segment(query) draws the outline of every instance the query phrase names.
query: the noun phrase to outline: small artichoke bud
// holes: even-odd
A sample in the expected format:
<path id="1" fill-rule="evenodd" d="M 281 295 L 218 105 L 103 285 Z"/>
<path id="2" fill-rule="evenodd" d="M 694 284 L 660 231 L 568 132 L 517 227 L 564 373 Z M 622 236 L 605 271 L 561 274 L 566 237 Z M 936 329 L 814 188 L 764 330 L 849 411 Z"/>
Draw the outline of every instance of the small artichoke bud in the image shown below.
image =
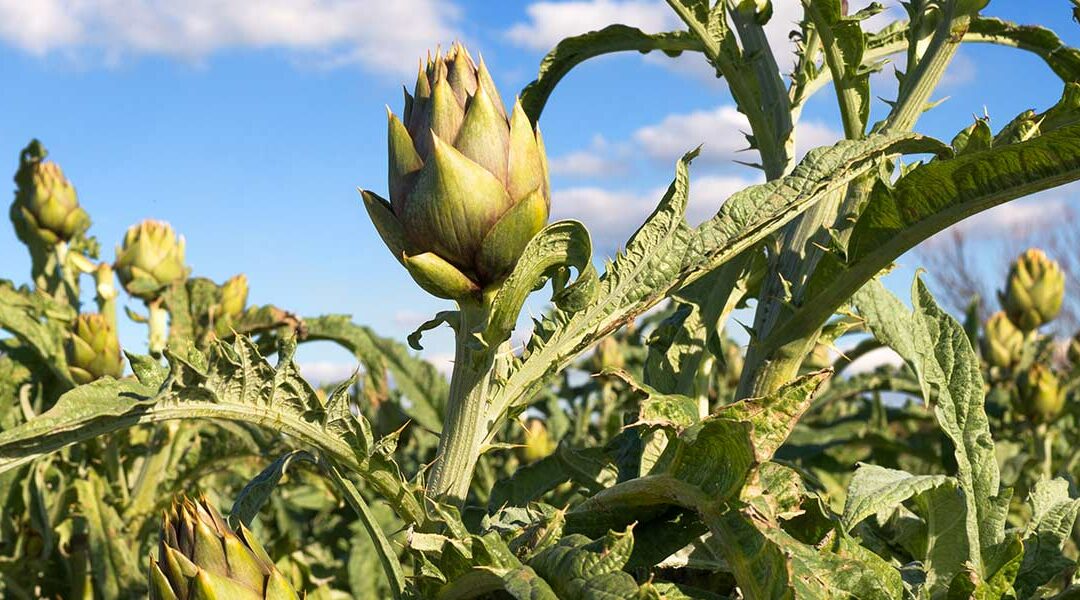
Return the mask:
<path id="1" fill-rule="evenodd" d="M 65 348 L 69 371 L 76 383 L 84 384 L 106 376 L 117 378 L 123 376 L 124 360 L 117 334 L 106 317 L 100 314 L 79 314 L 67 339 Z"/>
<path id="2" fill-rule="evenodd" d="M 215 508 L 204 499 L 196 501 L 183 499 L 174 503 L 163 519 L 158 556 L 151 559 L 149 582 L 150 598 L 156 600 L 240 599 L 287 600 L 298 599 L 298 595 L 248 529 L 242 525 L 234 533 Z"/>
<path id="3" fill-rule="evenodd" d="M 131 227 L 127 231 L 122 245 L 117 247 L 115 269 L 120 280 L 130 294 L 149 302 L 157 298 L 163 289 L 175 282 L 184 280 L 190 272 L 184 261 L 185 243 L 183 236 L 178 237 L 168 223 L 154 220 L 146 220 Z"/>
<path id="4" fill-rule="evenodd" d="M 385 243 L 423 289 L 436 296 L 451 299 L 477 297 L 484 290 L 500 284 L 512 270 L 527 243 L 545 226 L 549 215 L 550 189 L 547 164 L 542 138 L 518 101 L 508 114 L 483 61 L 477 66 L 463 46 L 456 44 L 444 55 L 436 54 L 419 73 L 413 95 L 407 94 L 402 118 L 389 113 L 389 202 L 369 191 L 361 191 L 367 210 Z"/>
<path id="5" fill-rule="evenodd" d="M 1069 340 L 1066 353 L 1068 361 L 1075 369 L 1080 363 L 1080 332 L 1078 332 Z"/>
<path id="6" fill-rule="evenodd" d="M 240 274 L 231 278 L 219 287 L 220 299 L 215 311 L 213 320 L 215 334 L 219 337 L 226 337 L 234 327 L 237 321 L 243 313 L 247 303 L 248 283 L 245 275 Z"/>
<path id="7" fill-rule="evenodd" d="M 1053 421 L 1061 412 L 1064 407 L 1065 393 L 1061 387 L 1058 379 L 1049 368 L 1036 362 L 1028 369 L 1020 373 L 1016 381 L 1016 394 L 1020 411 L 1034 421 L 1043 423 Z"/>
<path id="8" fill-rule="evenodd" d="M 15 176 L 17 191 L 10 212 L 19 239 L 27 244 L 39 244 L 52 245 L 69 240 L 84 233 L 90 225 L 90 219 L 86 211 L 79 205 L 75 189 L 55 162 L 43 162 L 47 152 L 38 140 L 33 140 L 21 153 L 19 169 Z"/>
<path id="9" fill-rule="evenodd" d="M 543 421 L 535 418 L 531 418 L 526 422 L 525 437 L 525 442 L 520 453 L 522 460 L 527 464 L 533 463 L 546 457 L 553 453 L 557 444 L 551 437 Z"/>
<path id="10" fill-rule="evenodd" d="M 987 321 L 983 341 L 983 349 L 985 361 L 992 366 L 1002 368 L 1010 368 L 1018 362 L 1022 354 L 1024 342 L 1024 334 L 1012 322 L 1002 310 L 991 316 Z"/>
<path id="11" fill-rule="evenodd" d="M 224 282 L 220 287 L 221 297 L 220 306 L 222 314 L 235 318 L 242 314 L 246 306 L 248 293 L 248 282 L 245 274 L 239 274 Z"/>
<path id="12" fill-rule="evenodd" d="M 724 357 L 724 378 L 728 386 L 733 387 L 737 386 L 740 379 L 744 363 L 744 357 L 740 347 L 736 343 L 728 342 L 723 349 Z"/>
<path id="13" fill-rule="evenodd" d="M 625 359 L 618 340 L 613 336 L 607 336 L 600 341 L 596 346 L 592 356 L 589 361 L 589 368 L 594 373 L 600 373 L 609 369 L 622 369 L 625 365 Z"/>
<path id="14" fill-rule="evenodd" d="M 1065 291 L 1064 275 L 1058 263 L 1050 259 L 1040 249 L 1032 248 L 1021 254 L 1011 266 L 1004 293 L 998 294 L 1007 315 L 1021 331 L 1030 332 L 1053 319 L 1060 311 Z"/>

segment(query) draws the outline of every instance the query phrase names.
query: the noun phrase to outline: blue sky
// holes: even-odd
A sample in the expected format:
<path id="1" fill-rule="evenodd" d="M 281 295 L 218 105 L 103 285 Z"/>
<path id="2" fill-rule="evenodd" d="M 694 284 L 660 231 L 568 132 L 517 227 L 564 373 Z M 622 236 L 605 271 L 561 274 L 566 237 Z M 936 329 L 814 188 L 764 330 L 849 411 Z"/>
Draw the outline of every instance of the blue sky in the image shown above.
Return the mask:
<path id="1" fill-rule="evenodd" d="M 343 312 L 399 340 L 446 303 L 422 294 L 381 244 L 359 203 L 357 186 L 386 191 L 385 104 L 400 112 L 402 83 L 413 85 L 417 58 L 428 47 L 458 39 L 485 57 L 506 100 L 533 78 L 543 54 L 560 38 L 618 21 L 655 31 L 678 26 L 662 2 L 650 0 L 591 0 L 536 2 L 409 0 L 270 0 L 258 3 L 199 0 L 177 4 L 158 0 L 0 0 L 0 168 L 14 174 L 18 152 L 31 137 L 40 137 L 77 187 L 108 257 L 127 226 L 149 216 L 169 221 L 187 238 L 188 258 L 196 273 L 220 281 L 240 271 L 249 275 L 253 303 L 273 303 L 303 315 Z M 722 82 L 711 78 L 700 56 L 669 57 L 631 54 L 593 60 L 571 73 L 555 92 L 541 121 L 553 171 L 553 216 L 582 218 L 593 230 L 601 252 L 611 253 L 650 211 L 670 179 L 675 157 L 702 142 L 706 149 L 693 168 L 692 221 L 710 215 L 728 194 L 759 180 L 756 172 L 731 162 L 742 143 L 740 119 Z M 964 46 L 938 94 L 950 99 L 923 117 L 918 130 L 947 140 L 985 109 L 998 128 L 1023 109 L 1048 107 L 1060 93 L 1060 83 L 1038 59 L 1021 52 L 989 46 Z M 1068 0 L 995 0 L 985 14 L 1052 27 L 1072 46 L 1080 43 Z M 1064 207 L 1067 189 L 978 217 L 980 231 L 993 233 L 1019 221 L 1050 222 Z M 802 117 L 800 150 L 836 140 L 839 130 L 831 87 L 812 99 Z M 324 343 L 305 348 L 300 358 L 312 376 L 351 369 L 349 355 Z M 0 276 L 26 282 L 28 258 L 9 227 L 0 228 Z M 770 36 L 780 48 L 797 14 L 797 0 L 777 0 Z M 451 345 L 446 331 L 426 337 L 429 357 L 444 361 Z M 144 329 L 128 324 L 122 331 L 124 341 L 136 350 L 145 349 Z M 891 66 L 876 79 L 876 96 L 893 97 Z M 894 278 L 906 287 L 917 264 L 906 257 Z"/>

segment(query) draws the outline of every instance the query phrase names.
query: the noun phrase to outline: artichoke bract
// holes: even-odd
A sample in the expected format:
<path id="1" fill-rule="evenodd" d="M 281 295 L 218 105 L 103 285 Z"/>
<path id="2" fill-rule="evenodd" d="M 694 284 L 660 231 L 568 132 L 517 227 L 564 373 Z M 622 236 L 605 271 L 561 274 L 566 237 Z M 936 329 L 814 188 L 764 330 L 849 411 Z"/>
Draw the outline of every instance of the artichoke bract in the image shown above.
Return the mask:
<path id="1" fill-rule="evenodd" d="M 117 333 L 104 316 L 100 314 L 79 314 L 66 341 L 65 348 L 69 372 L 76 383 L 84 384 L 106 376 L 117 378 L 122 376 L 124 368 L 124 360 Z"/>
<path id="2" fill-rule="evenodd" d="M 41 243 L 49 245 L 65 242 L 85 232 L 90 227 L 90 217 L 79 204 L 75 190 L 56 163 L 43 161 L 47 152 L 38 140 L 34 140 L 21 152 L 19 169 L 15 176 L 17 191 L 10 212 L 19 239 L 27 244 Z"/>
<path id="3" fill-rule="evenodd" d="M 1011 265 L 1005 291 L 999 294 L 1001 302 L 1007 315 L 1020 330 L 1027 332 L 1032 331 L 1056 317 L 1060 311 L 1064 297 L 1065 289 L 1064 275 L 1058 263 L 1048 258 L 1042 250 L 1032 247 L 1019 256 Z"/>
<path id="4" fill-rule="evenodd" d="M 151 559 L 149 582 L 150 598 L 162 600 L 297 600 L 298 595 L 282 574 L 276 568 L 264 549 L 243 525 L 235 533 L 226 523 L 217 510 L 204 499 L 196 501 L 181 499 L 164 515 L 158 556 Z"/>
<path id="5" fill-rule="evenodd" d="M 1022 354 L 1024 342 L 1024 334 L 1012 322 L 1002 310 L 992 315 L 986 322 L 983 344 L 984 359 L 992 366 L 1007 369 L 1018 362 Z"/>
<path id="6" fill-rule="evenodd" d="M 1019 374 L 1016 383 L 1016 393 L 1020 411 L 1034 421 L 1044 423 L 1052 421 L 1060 414 L 1064 407 L 1065 399 L 1065 391 L 1061 386 L 1057 376 L 1046 366 L 1037 363 Z"/>
<path id="7" fill-rule="evenodd" d="M 189 272 L 184 260 L 185 242 L 183 236 L 177 236 L 172 227 L 168 223 L 154 220 L 146 220 L 129 228 L 124 237 L 123 244 L 116 249 L 116 261 L 114 267 L 121 282 L 130 294 L 146 301 L 151 301 L 158 297 L 162 289 L 187 277 Z"/>
<path id="8" fill-rule="evenodd" d="M 423 289 L 442 298 L 463 299 L 502 282 L 515 265 L 526 244 L 547 222 L 550 206 L 550 190 L 547 165 L 542 138 L 517 101 L 509 116 L 482 59 L 478 67 L 461 44 L 456 44 L 444 55 L 437 53 L 420 72 L 413 95 L 407 94 L 402 119 L 389 112 L 389 202 L 370 191 L 361 190 L 368 212 L 385 243 Z"/>

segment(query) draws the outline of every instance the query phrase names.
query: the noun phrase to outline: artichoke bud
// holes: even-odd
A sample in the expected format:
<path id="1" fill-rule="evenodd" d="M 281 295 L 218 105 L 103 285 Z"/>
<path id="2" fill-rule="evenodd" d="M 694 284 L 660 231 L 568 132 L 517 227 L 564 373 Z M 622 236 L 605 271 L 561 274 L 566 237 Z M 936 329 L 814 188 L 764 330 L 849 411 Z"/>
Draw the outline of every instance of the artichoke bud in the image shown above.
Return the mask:
<path id="1" fill-rule="evenodd" d="M 204 498 L 197 501 L 183 499 L 174 503 L 170 510 L 164 515 L 158 556 L 151 559 L 149 583 L 151 599 L 167 600 L 235 600 L 246 599 L 259 600 L 298 599 L 297 593 L 274 565 L 265 551 L 248 529 L 241 525 L 238 531 L 233 531 L 216 510 Z"/>
<path id="2" fill-rule="evenodd" d="M 1078 365 L 1080 365 L 1080 332 L 1078 332 L 1068 341 L 1067 354 L 1068 361 L 1074 368 Z"/>
<path id="3" fill-rule="evenodd" d="M 557 444 L 552 438 L 542 420 L 535 418 L 530 418 L 525 425 L 525 440 L 520 452 L 521 460 L 527 464 L 543 459 L 553 453 Z"/>
<path id="4" fill-rule="evenodd" d="M 123 376 L 124 360 L 117 333 L 104 315 L 96 314 L 80 314 L 76 319 L 66 341 L 65 349 L 69 372 L 77 384 L 84 384 L 106 376 L 117 378 Z"/>
<path id="5" fill-rule="evenodd" d="M 368 191 L 362 191 L 367 210 L 384 241 L 421 287 L 436 296 L 455 299 L 478 295 L 481 291 L 501 283 L 512 270 L 527 243 L 547 222 L 550 205 L 550 188 L 543 140 L 518 101 L 508 114 L 482 59 L 477 66 L 462 45 L 456 43 L 446 54 L 436 54 L 419 73 L 414 92 L 407 95 L 402 117 L 389 113 L 389 202 Z"/>
<path id="6" fill-rule="evenodd" d="M 1016 381 L 1016 396 L 1019 410 L 1029 418 L 1038 422 L 1049 422 L 1054 420 L 1061 412 L 1064 407 L 1065 391 L 1051 369 L 1039 363 L 1035 363 L 1028 369 L 1020 373 Z"/>
<path id="7" fill-rule="evenodd" d="M 1005 291 L 999 294 L 1003 306 L 1008 317 L 1021 330 L 1025 332 L 1033 331 L 1057 316 L 1061 308 L 1065 291 L 1065 282 L 1064 275 L 1058 263 L 1050 259 L 1039 249 L 1031 248 L 1019 256 L 1010 268 Z"/>
<path id="8" fill-rule="evenodd" d="M 734 343 L 727 343 L 724 348 L 724 377 L 727 384 L 731 387 L 737 386 L 740 379 L 744 363 L 743 353 L 738 345 Z"/>
<path id="9" fill-rule="evenodd" d="M 43 161 L 47 153 L 38 140 L 33 140 L 21 153 L 20 166 L 15 176 L 17 190 L 10 214 L 19 239 L 27 244 L 39 244 L 52 245 L 69 240 L 84 233 L 90 226 L 90 217 L 79 204 L 75 190 L 56 163 Z"/>
<path id="10" fill-rule="evenodd" d="M 594 373 L 600 373 L 606 370 L 613 369 L 622 369 L 625 365 L 625 358 L 619 343 L 613 336 L 609 336 L 602 339 L 596 346 L 593 354 L 589 362 L 589 368 Z"/>
<path id="11" fill-rule="evenodd" d="M 178 237 L 170 225 L 162 221 L 146 220 L 129 228 L 126 233 L 122 245 L 117 247 L 115 269 L 120 280 L 129 294 L 149 302 L 157 298 L 163 289 L 174 283 L 188 278 L 189 270 L 184 261 L 185 243 L 183 236 Z"/>
<path id="12" fill-rule="evenodd" d="M 219 337 L 227 337 L 235 327 L 237 320 L 241 317 L 246 307 L 248 292 L 248 283 L 245 275 L 239 274 L 224 282 L 219 288 L 218 302 L 213 309 L 213 325 L 215 334 Z"/>
<path id="13" fill-rule="evenodd" d="M 1020 360 L 1024 344 L 1024 334 L 1012 322 L 1002 310 L 991 316 L 987 321 L 983 341 L 983 347 L 984 357 L 989 365 L 1001 368 L 1009 368 Z"/>

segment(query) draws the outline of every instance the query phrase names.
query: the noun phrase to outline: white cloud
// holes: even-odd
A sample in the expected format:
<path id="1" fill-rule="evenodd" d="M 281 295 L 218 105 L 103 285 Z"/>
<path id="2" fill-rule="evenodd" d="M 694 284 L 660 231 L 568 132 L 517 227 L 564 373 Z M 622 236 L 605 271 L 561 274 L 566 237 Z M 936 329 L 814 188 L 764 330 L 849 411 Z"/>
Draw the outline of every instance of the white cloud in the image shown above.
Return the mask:
<path id="1" fill-rule="evenodd" d="M 566 2 L 544 1 L 529 4 L 526 10 L 528 22 L 513 24 L 506 33 L 507 38 L 519 46 L 547 52 L 564 38 L 600 29 L 608 25 L 616 23 L 632 26 L 647 32 L 659 32 L 678 28 L 680 22 L 665 3 L 652 0 L 576 0 Z"/>
<path id="2" fill-rule="evenodd" d="M 408 309 L 402 309 L 394 313 L 392 318 L 393 322 L 404 330 L 413 331 L 426 321 L 432 317 L 433 315 L 419 311 Z"/>
<path id="3" fill-rule="evenodd" d="M 666 187 L 657 188 L 645 193 L 618 191 L 597 187 L 576 187 L 554 191 L 552 205 L 553 219 L 576 219 L 585 223 L 589 228 L 599 252 L 612 252 L 623 244 L 654 210 L 666 191 Z M 732 176 L 709 175 L 691 178 L 687 220 L 692 225 L 696 225 L 714 215 L 721 205 L 731 194 L 757 182 L 753 180 Z"/>
<path id="4" fill-rule="evenodd" d="M 875 349 L 857 358 L 844 370 L 844 374 L 851 376 L 859 374 L 871 372 L 882 366 L 899 366 L 903 364 L 903 359 L 891 348 L 884 347 Z"/>
<path id="5" fill-rule="evenodd" d="M 664 163 L 670 163 L 698 144 L 703 144 L 699 162 L 716 165 L 726 165 L 734 161 L 757 162 L 757 155 L 753 152 L 743 152 L 749 145 L 743 132 L 749 132 L 750 128 L 746 117 L 732 105 L 723 105 L 714 109 L 669 115 L 658 123 L 640 128 L 633 135 L 633 139 L 645 154 Z M 813 147 L 832 144 L 843 137 L 840 132 L 821 122 L 815 121 L 803 121 L 796 126 L 796 139 L 800 156 Z"/>
<path id="6" fill-rule="evenodd" d="M 628 166 L 624 156 L 615 156 L 625 153 L 608 142 L 601 136 L 596 135 L 588 149 L 572 152 L 568 154 L 550 159 L 549 166 L 552 174 L 576 177 L 597 177 L 617 175 L 626 171 Z"/>
<path id="7" fill-rule="evenodd" d="M 220 50 L 242 48 L 277 48 L 293 51 L 326 65 L 360 64 L 371 69 L 399 74 L 415 71 L 416 61 L 434 42 L 453 40 L 459 11 L 454 5 L 443 0 L 265 0 L 256 3 L 225 0 L 41 0 L 0 0 L 0 40 L 34 55 L 62 54 L 95 56 L 109 63 L 131 55 L 160 55 L 198 61 Z"/>
<path id="8" fill-rule="evenodd" d="M 312 362 L 304 362 L 298 365 L 302 376 L 314 385 L 321 385 L 342 382 L 349 378 L 360 365 L 356 362 L 314 361 Z"/>

